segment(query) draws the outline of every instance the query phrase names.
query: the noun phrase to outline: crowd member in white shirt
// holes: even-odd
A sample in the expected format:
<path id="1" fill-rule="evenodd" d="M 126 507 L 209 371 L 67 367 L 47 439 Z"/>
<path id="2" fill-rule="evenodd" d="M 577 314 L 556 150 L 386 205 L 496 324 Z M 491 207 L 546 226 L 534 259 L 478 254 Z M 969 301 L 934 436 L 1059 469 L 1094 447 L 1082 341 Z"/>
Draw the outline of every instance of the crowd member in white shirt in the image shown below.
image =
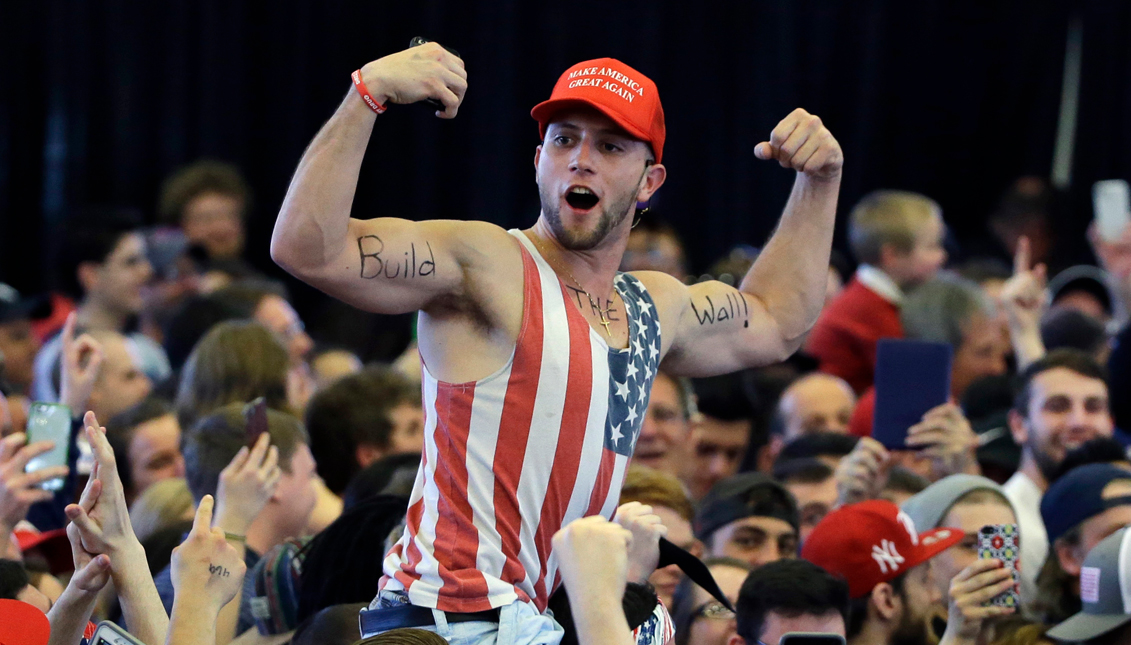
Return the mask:
<path id="1" fill-rule="evenodd" d="M 1048 554 L 1048 537 L 1040 512 L 1041 498 L 1068 451 L 1096 437 L 1112 435 L 1114 426 L 1110 412 L 1105 372 L 1089 355 L 1075 350 L 1057 349 L 1030 365 L 1021 376 L 1019 392 L 1009 416 L 1009 424 L 1013 438 L 1023 448 L 1020 468 L 1003 486 L 1006 495 L 1015 509 L 1022 538 L 1021 564 L 1022 602 L 1030 602 L 1036 595 L 1036 577 Z"/>

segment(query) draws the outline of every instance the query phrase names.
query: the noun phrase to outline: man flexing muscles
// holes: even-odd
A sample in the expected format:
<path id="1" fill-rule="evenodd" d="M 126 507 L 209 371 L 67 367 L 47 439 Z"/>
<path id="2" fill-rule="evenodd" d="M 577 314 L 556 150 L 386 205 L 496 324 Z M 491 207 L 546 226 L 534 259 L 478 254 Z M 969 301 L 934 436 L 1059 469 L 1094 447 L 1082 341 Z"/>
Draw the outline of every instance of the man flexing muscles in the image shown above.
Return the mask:
<path id="1" fill-rule="evenodd" d="M 383 106 L 435 99 L 445 106 L 436 116 L 454 119 L 468 85 L 464 62 L 433 42 L 372 61 L 355 74 L 355 86 L 302 156 L 276 223 L 270 248 L 275 261 L 298 278 L 358 308 L 388 315 L 418 310 L 426 420 L 424 456 L 411 498 L 405 534 L 385 560 L 382 591 L 362 618 L 364 636 L 401 626 L 426 626 L 455 642 L 557 643 L 561 629 L 542 611 L 561 578 L 550 540 L 555 532 L 574 519 L 597 513 L 611 518 L 659 363 L 675 375 L 706 376 L 782 360 L 794 352 L 820 311 L 824 297 L 842 159 L 841 147 L 817 117 L 797 108 L 753 152 L 799 173 L 778 229 L 738 289 L 714 281 L 688 286 L 657 272 L 618 273 L 638 202 L 647 202 L 665 181 L 663 112 L 654 82 L 612 58 L 579 63 L 562 74 L 549 99 L 532 109 L 543 139 L 533 157 L 542 210 L 532 229 L 507 231 L 485 222 L 349 218 L 361 162 Z"/>

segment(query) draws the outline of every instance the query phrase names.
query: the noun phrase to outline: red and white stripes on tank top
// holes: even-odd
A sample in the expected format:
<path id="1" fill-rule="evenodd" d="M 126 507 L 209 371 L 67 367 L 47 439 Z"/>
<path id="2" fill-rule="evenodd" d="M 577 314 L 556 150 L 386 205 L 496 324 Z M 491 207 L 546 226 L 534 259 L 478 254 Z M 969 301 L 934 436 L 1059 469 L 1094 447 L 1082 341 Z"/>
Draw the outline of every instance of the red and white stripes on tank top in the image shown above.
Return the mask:
<path id="1" fill-rule="evenodd" d="M 555 532 L 573 520 L 598 513 L 612 518 L 638 434 L 659 360 L 660 328 L 653 302 L 641 283 L 629 274 L 618 274 L 614 281 L 629 323 L 630 348 L 612 350 L 573 304 L 563 283 L 524 233 L 511 231 L 520 244 L 524 269 L 524 300 L 521 330 L 512 358 L 498 372 L 474 382 L 455 384 L 439 381 L 423 366 L 424 454 L 411 496 L 403 537 L 385 557 L 381 590 L 404 590 L 411 604 L 457 612 L 480 611 L 517 601 L 532 602 L 541 612 L 561 579 L 550 541 Z"/>

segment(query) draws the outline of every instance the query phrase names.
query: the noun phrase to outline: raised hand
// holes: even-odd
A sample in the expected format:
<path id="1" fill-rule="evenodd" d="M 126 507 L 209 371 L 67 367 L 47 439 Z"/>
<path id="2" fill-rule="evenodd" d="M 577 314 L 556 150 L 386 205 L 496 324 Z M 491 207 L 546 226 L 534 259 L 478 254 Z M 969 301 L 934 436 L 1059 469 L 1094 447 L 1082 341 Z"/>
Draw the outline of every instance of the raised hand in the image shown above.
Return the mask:
<path id="1" fill-rule="evenodd" d="M 61 360 L 60 402 L 70 408 L 73 414 L 86 408 L 103 358 L 102 345 L 86 333 L 75 339 L 76 315 L 73 311 L 68 317 L 61 334 L 62 349 Z"/>
<path id="2" fill-rule="evenodd" d="M 797 108 L 776 125 L 768 140 L 760 143 L 755 148 L 755 157 L 764 160 L 776 160 L 783 168 L 791 168 L 814 179 L 839 179 L 843 163 L 843 153 L 840 145 L 818 117 L 801 108 Z"/>
<path id="3" fill-rule="evenodd" d="M 24 519 L 31 505 L 35 503 L 51 500 L 53 492 L 36 488 L 42 482 L 66 476 L 70 470 L 65 466 L 60 466 L 45 468 L 32 473 L 25 473 L 24 469 L 30 460 L 53 449 L 54 445 L 52 441 L 40 441 L 25 446 L 26 437 L 25 433 L 15 433 L 0 440 L 0 533 L 0 540 L 6 540 L 7 536 L 18 522 Z"/>
<path id="4" fill-rule="evenodd" d="M 952 403 L 946 403 L 930 410 L 922 416 L 922 420 L 909 429 L 906 444 L 910 448 L 924 448 L 918 454 L 932 459 L 932 475 L 935 480 L 950 475 L 969 471 L 976 463 L 977 436 L 959 407 Z"/>
<path id="5" fill-rule="evenodd" d="M 227 542 L 224 531 L 220 527 L 212 528 L 213 497 L 207 494 L 201 501 L 195 516 L 193 526 L 186 540 L 173 551 L 171 561 L 171 576 L 175 591 L 174 619 L 182 598 L 189 599 L 194 603 L 203 601 L 212 612 L 210 617 L 213 622 L 221 608 L 233 599 L 240 590 L 246 570 L 244 559 L 233 546 Z"/>
<path id="6" fill-rule="evenodd" d="M 630 502 L 617 508 L 613 522 L 630 531 L 632 535 L 632 545 L 628 552 L 628 565 L 627 580 L 635 582 L 645 582 L 655 569 L 659 560 L 659 539 L 667 534 L 668 529 L 664 526 L 660 517 L 654 513 L 652 507 L 638 502 Z"/>
<path id="7" fill-rule="evenodd" d="M 216 508 L 217 525 L 226 531 L 242 535 L 271 498 L 281 476 L 281 471 L 278 465 L 278 448 L 269 445 L 270 437 L 268 433 L 262 433 L 252 448 L 243 447 L 221 473 L 218 486 Z"/>
<path id="8" fill-rule="evenodd" d="M 105 434 L 105 428 L 100 427 L 93 412 L 87 412 L 84 418 L 85 431 L 94 455 L 95 463 L 87 488 L 84 492 L 79 504 L 68 505 L 64 510 L 80 537 L 82 546 L 89 554 L 109 554 L 113 560 L 115 553 L 140 547 L 130 522 L 123 486 L 118 475 L 115 456 Z M 91 500 L 86 497 L 95 485 L 98 492 Z M 85 498 L 88 502 L 87 506 L 82 503 Z"/>
<path id="9" fill-rule="evenodd" d="M 959 573 L 952 581 L 949 590 L 950 601 L 947 628 L 939 645 L 963 645 L 977 642 L 985 620 L 1014 613 L 1014 608 L 983 604 L 1015 585 L 1010 569 L 997 559 L 979 559 Z"/>
<path id="10" fill-rule="evenodd" d="M 563 581 L 570 596 L 588 597 L 598 595 L 611 595 L 618 600 L 623 594 L 627 579 L 628 553 L 633 543 L 633 535 L 631 531 L 600 516 L 589 516 L 572 522 L 557 532 L 552 539 L 553 549 L 558 558 Z"/>
<path id="11" fill-rule="evenodd" d="M 1048 302 L 1048 295 L 1046 291 L 1046 280 L 1047 268 L 1043 263 L 1031 267 L 1030 252 L 1030 243 L 1027 237 L 1022 236 L 1018 242 L 1014 260 L 1013 275 L 1003 286 L 1000 298 L 1006 313 L 1011 330 L 1015 328 L 1019 330 L 1039 329 L 1039 323 Z"/>
<path id="12" fill-rule="evenodd" d="M 835 478 L 838 494 L 838 506 L 846 505 L 877 498 L 883 487 L 886 479 L 886 474 L 891 462 L 891 455 L 881 443 L 870 437 L 862 437 L 851 453 L 840 461 L 835 472 Z"/>
<path id="13" fill-rule="evenodd" d="M 109 556 L 102 554 L 92 554 L 83 547 L 80 530 L 72 523 L 67 526 L 67 536 L 70 543 L 76 572 L 70 583 L 82 591 L 93 592 L 100 591 L 111 578 L 111 562 Z M 93 507 L 101 492 L 101 483 L 92 477 L 83 492 L 79 504 L 88 512 Z"/>
<path id="14" fill-rule="evenodd" d="M 454 118 L 467 90 L 467 75 L 463 61 L 433 41 L 372 61 L 361 68 L 362 78 L 376 101 L 382 104 L 390 103 L 407 104 L 429 99 L 435 99 L 444 103 L 445 109 L 435 114 L 442 118 Z"/>

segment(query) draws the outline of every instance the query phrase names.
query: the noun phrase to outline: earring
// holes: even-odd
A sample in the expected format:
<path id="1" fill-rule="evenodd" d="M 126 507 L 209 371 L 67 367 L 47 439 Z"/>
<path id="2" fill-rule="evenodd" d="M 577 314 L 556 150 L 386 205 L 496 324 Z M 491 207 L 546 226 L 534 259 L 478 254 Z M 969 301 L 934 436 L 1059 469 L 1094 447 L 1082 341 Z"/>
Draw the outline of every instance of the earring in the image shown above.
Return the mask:
<path id="1" fill-rule="evenodd" d="M 643 218 L 649 211 L 651 207 L 646 207 L 642 209 L 637 209 L 635 215 L 635 220 L 631 227 L 634 230 L 641 222 Z"/>

